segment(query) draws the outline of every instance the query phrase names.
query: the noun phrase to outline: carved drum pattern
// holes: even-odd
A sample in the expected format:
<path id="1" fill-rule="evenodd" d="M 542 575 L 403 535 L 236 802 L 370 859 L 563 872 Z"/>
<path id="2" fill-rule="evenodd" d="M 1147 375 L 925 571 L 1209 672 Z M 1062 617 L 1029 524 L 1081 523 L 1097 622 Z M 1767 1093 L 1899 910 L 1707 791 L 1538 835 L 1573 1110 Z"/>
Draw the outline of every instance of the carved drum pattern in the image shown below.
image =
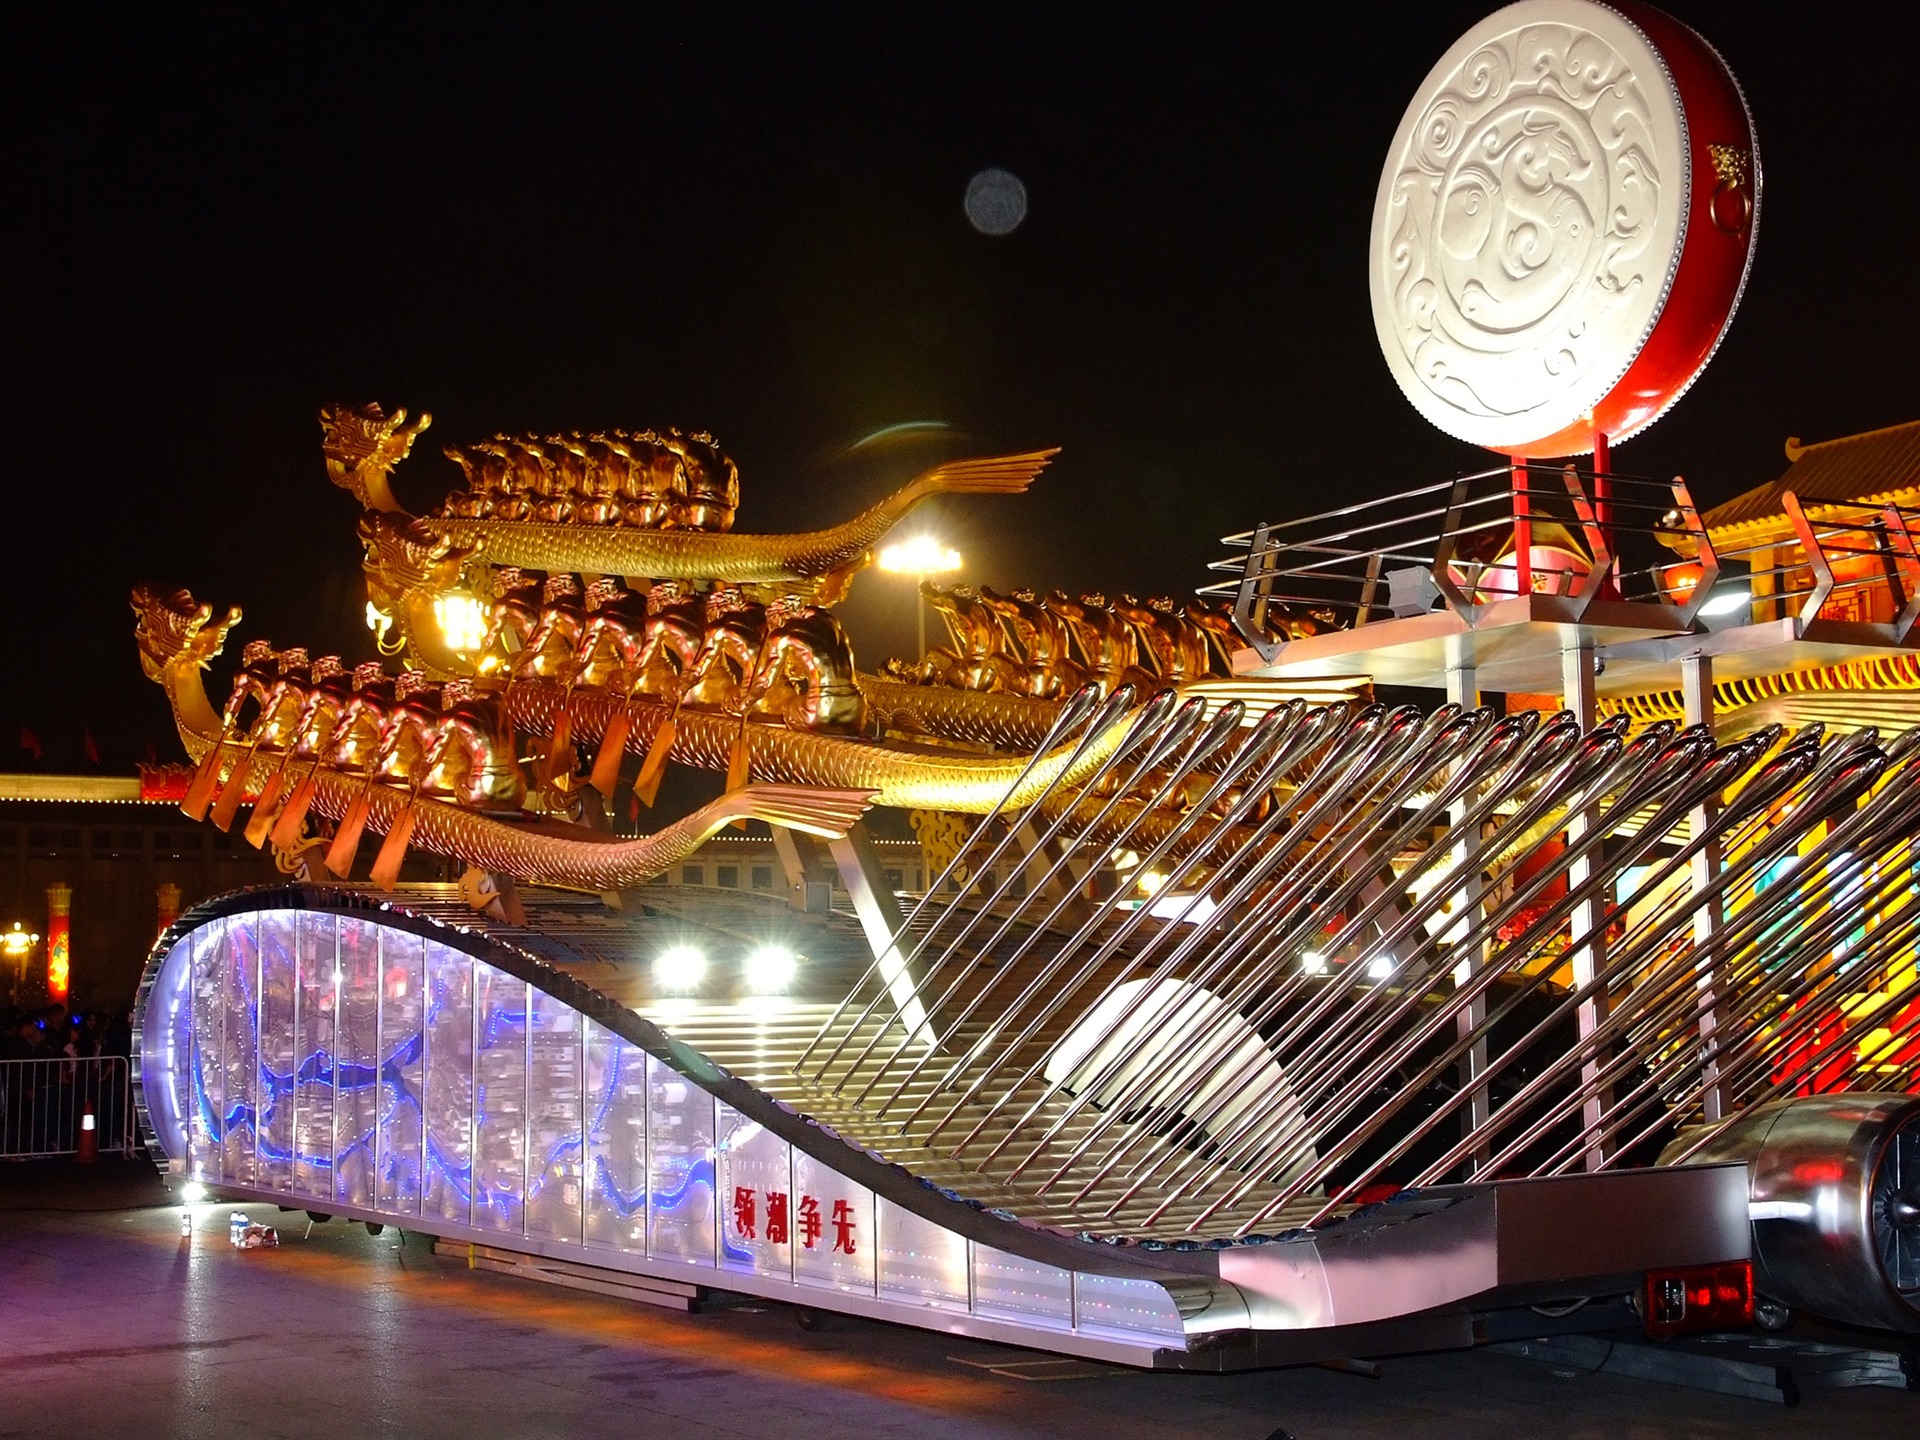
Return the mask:
<path id="1" fill-rule="evenodd" d="M 1370 259 L 1373 314 L 1388 366 L 1415 409 L 1447 434 L 1506 454 L 1584 454 L 1596 428 L 1616 442 L 1651 424 L 1691 383 L 1715 348 L 1744 283 L 1757 215 L 1759 171 L 1745 105 L 1725 63 L 1693 31 L 1650 7 L 1579 0 L 1521 0 L 1474 26 L 1434 67 L 1401 120 L 1377 192 Z"/>

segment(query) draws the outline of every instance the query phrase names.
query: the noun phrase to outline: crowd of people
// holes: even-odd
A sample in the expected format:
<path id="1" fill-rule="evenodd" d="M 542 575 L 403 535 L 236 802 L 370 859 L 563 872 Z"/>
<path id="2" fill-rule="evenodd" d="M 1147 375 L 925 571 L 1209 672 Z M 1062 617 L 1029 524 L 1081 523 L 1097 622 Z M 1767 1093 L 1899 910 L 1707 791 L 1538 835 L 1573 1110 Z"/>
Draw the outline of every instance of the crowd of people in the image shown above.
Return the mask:
<path id="1" fill-rule="evenodd" d="M 72 1012 L 58 1003 L 36 1009 L 13 1006 L 0 1012 L 0 1157 L 73 1152 L 77 1148 L 83 1115 L 93 1113 L 101 1143 L 114 1144 L 126 1129 L 130 1103 L 131 1012 Z"/>

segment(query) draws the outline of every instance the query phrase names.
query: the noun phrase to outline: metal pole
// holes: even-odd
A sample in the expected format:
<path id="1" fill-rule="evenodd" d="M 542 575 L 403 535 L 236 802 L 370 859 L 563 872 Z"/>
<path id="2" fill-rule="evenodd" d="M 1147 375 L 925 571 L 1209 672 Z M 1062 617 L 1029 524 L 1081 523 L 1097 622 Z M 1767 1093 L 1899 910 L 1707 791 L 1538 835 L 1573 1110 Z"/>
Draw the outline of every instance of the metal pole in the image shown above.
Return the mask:
<path id="1" fill-rule="evenodd" d="M 1718 1123 L 1726 1114 L 1726 1100 L 1717 1048 L 1721 998 L 1717 982 L 1718 942 L 1724 918 L 1717 881 L 1722 859 L 1717 822 L 1718 798 L 1708 797 L 1689 814 L 1689 826 L 1694 835 L 1709 837 L 1690 862 L 1690 891 L 1697 904 L 1693 912 L 1694 961 L 1698 994 L 1698 1030 L 1703 1061 L 1701 1097 L 1705 1122 Z M 1685 724 L 1702 727 L 1710 738 L 1714 727 L 1714 682 L 1711 656 L 1696 656 L 1682 661 L 1682 689 Z"/>
<path id="2" fill-rule="evenodd" d="M 1608 908 L 1603 895 L 1579 900 L 1572 913 L 1569 956 L 1575 989 L 1590 986 L 1604 962 L 1603 918 Z M 1597 675 L 1591 642 L 1582 638 L 1562 649 L 1563 702 L 1584 731 L 1593 729 L 1597 713 Z M 1581 1074 L 1584 1163 L 1589 1171 L 1602 1168 L 1606 1160 L 1600 1134 L 1603 1109 L 1597 1053 L 1583 1057 Z M 1580 1046 L 1587 1047 L 1600 1023 L 1601 996 L 1591 993 L 1577 1006 L 1577 1028 Z M 1578 851 L 1580 842 L 1599 822 L 1598 809 L 1586 808 L 1569 816 L 1568 844 Z M 1568 885 L 1575 892 L 1591 882 L 1601 864 L 1597 857 L 1582 855 L 1569 866 Z"/>
<path id="3" fill-rule="evenodd" d="M 924 574 L 915 573 L 915 589 L 918 653 L 918 657 L 922 662 L 927 658 L 928 650 L 926 631 L 925 602 L 922 590 L 926 578 Z"/>
<path id="4" fill-rule="evenodd" d="M 1464 1083 L 1471 1091 L 1465 1122 L 1470 1133 L 1482 1133 L 1491 1115 L 1490 1090 L 1479 1081 L 1487 1069 L 1488 1051 L 1485 1032 L 1486 1002 L 1482 993 L 1455 1018 L 1458 1038 L 1471 1043 L 1464 1059 Z M 1449 827 L 1456 832 L 1453 853 L 1456 893 L 1459 897 L 1460 927 L 1450 932 L 1454 936 L 1464 935 L 1473 921 L 1478 919 L 1482 900 L 1479 873 L 1461 874 L 1470 850 L 1464 828 L 1471 804 L 1464 794 L 1448 808 Z M 1451 637 L 1448 642 L 1447 699 L 1467 711 L 1479 708 L 1480 694 L 1471 650 L 1462 637 Z M 1469 946 L 1456 964 L 1453 973 L 1455 988 L 1468 987 L 1476 970 L 1484 963 L 1483 946 Z M 1472 1160 L 1476 1168 L 1486 1155 L 1483 1147 Z"/>

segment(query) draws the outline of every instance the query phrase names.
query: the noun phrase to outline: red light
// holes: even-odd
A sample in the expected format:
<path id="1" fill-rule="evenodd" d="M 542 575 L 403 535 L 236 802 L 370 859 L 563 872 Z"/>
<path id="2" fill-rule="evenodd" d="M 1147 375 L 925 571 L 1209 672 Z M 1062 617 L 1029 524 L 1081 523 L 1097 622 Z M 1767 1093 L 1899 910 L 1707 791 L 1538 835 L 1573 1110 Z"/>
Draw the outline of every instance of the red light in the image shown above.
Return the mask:
<path id="1" fill-rule="evenodd" d="M 1752 1269 L 1748 1260 L 1715 1265 L 1647 1272 L 1641 1307 L 1644 1328 L 1651 1337 L 1664 1338 L 1687 1333 L 1744 1327 L 1751 1324 L 1753 1316 Z"/>

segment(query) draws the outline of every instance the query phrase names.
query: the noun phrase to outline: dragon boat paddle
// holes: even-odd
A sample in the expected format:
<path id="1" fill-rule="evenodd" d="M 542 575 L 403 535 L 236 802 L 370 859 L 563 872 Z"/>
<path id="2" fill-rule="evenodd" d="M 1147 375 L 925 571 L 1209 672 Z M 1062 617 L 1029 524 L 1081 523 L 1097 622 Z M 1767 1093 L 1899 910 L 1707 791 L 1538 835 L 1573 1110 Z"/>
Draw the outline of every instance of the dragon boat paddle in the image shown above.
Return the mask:
<path id="1" fill-rule="evenodd" d="M 324 862 L 328 870 L 342 879 L 348 878 L 369 815 L 371 796 L 378 781 L 379 758 L 377 754 L 370 761 L 364 785 L 345 810 Z"/>
<path id="2" fill-rule="evenodd" d="M 626 741 L 631 732 L 631 716 L 632 698 L 628 695 L 608 723 L 588 777 L 588 784 L 610 799 L 618 783 L 619 768 L 624 757 Z"/>
<path id="3" fill-rule="evenodd" d="M 745 677 L 739 726 L 729 751 L 725 790 L 729 793 L 743 788 L 750 780 L 750 763 L 751 759 L 748 728 L 755 699 L 765 696 L 774 686 L 771 678 L 763 686 L 759 683 L 775 638 L 770 629 L 763 635 L 751 674 Z M 744 829 L 745 822 L 744 817 L 733 823 Z"/>
<path id="4" fill-rule="evenodd" d="M 253 812 L 243 832 L 244 837 L 253 848 L 260 849 L 265 842 L 273 822 L 276 806 L 284 790 L 288 769 L 294 757 L 291 747 L 268 778 L 253 806 Z"/>
<path id="5" fill-rule="evenodd" d="M 559 711 L 555 719 L 542 771 L 544 780 L 551 782 L 559 778 L 562 757 L 571 749 L 572 731 L 572 720 L 570 703 L 573 686 L 569 684 L 563 694 Z M 567 771 L 571 775 L 575 756 L 567 759 Z"/>
<path id="6" fill-rule="evenodd" d="M 398 811 L 389 827 L 370 873 L 371 882 L 380 889 L 390 890 L 396 882 L 416 824 L 417 806 L 422 785 L 426 777 L 444 756 L 448 741 L 442 740 L 433 754 L 423 757 L 416 777 L 411 781 L 407 798 Z"/>
<path id="7" fill-rule="evenodd" d="M 325 757 L 317 754 L 306 774 L 296 786 L 273 823 L 268 838 L 272 844 L 283 850 L 290 849 L 298 838 L 317 789 L 318 773 Z"/>
<path id="8" fill-rule="evenodd" d="M 205 819 L 217 783 L 223 752 L 232 741 L 235 726 L 223 726 L 220 737 L 199 763 L 190 782 L 180 807 L 183 814 L 196 821 Z"/>
<path id="9" fill-rule="evenodd" d="M 633 786 L 634 796 L 650 809 L 655 802 L 677 733 L 677 719 L 687 687 L 683 676 L 676 690 L 674 701 L 667 716 L 656 730 Z"/>
<path id="10" fill-rule="evenodd" d="M 244 800 L 247 784 L 251 777 L 252 765 L 262 746 L 264 740 L 255 740 L 246 746 L 244 755 L 238 759 L 221 788 L 210 812 L 210 818 L 217 828 L 224 832 L 230 830 L 240 805 Z"/>

